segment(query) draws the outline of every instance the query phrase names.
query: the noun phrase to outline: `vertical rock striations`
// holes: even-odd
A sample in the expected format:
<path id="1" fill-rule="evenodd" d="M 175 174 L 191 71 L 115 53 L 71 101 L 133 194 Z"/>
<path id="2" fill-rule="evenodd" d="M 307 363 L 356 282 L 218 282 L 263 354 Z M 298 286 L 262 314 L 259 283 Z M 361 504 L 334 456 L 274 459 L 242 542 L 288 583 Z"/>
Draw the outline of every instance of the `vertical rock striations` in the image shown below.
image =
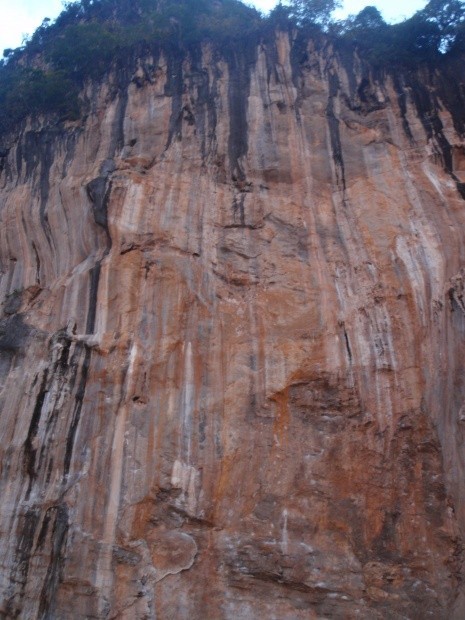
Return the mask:
<path id="1" fill-rule="evenodd" d="M 465 346 L 465 104 L 463 63 L 451 61 L 440 70 L 377 77 L 357 56 L 282 34 L 256 48 L 219 54 L 207 46 L 184 56 L 175 51 L 141 59 L 129 85 L 112 94 L 114 75 L 91 94 L 92 108 L 84 122 L 62 128 L 31 121 L 1 157 L 0 249 L 1 495 L 0 616 L 8 618 L 169 618 L 186 619 L 287 618 L 463 618 L 465 607 L 461 588 L 465 513 Z"/>

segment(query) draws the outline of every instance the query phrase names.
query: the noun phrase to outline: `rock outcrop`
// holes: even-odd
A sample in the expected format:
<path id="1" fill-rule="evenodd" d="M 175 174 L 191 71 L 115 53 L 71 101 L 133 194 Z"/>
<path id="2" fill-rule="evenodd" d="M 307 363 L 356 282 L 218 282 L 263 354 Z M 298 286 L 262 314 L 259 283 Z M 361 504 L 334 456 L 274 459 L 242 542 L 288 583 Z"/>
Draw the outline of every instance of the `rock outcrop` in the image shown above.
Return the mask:
<path id="1" fill-rule="evenodd" d="M 91 108 L 85 121 L 53 126 L 39 119 L 30 122 L 1 155 L 0 252 L 2 317 L 0 324 L 1 419 L 0 432 L 0 616 L 7 618 L 233 619 L 386 618 L 463 618 L 462 568 L 465 527 L 465 139 L 464 62 L 449 60 L 441 69 L 377 76 L 353 53 L 280 35 L 256 48 L 221 54 L 206 45 L 195 54 L 162 53 L 141 59 L 133 76 L 110 75 L 102 85 L 87 87 Z"/>

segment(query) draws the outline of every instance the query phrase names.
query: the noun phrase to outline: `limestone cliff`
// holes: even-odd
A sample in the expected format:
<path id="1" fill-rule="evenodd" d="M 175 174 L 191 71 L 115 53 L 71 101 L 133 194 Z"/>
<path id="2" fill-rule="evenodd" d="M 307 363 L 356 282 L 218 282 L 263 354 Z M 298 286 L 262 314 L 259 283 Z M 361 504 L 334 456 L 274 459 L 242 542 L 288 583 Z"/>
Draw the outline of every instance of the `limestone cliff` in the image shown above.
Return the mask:
<path id="1" fill-rule="evenodd" d="M 111 74 L 101 85 L 87 87 L 91 110 L 84 121 L 55 127 L 43 119 L 30 120 L 1 156 L 0 243 L 1 356 L 0 429 L 0 617 L 25 619 L 154 618 L 175 620 L 354 618 L 463 618 L 462 567 L 465 526 L 465 189 L 465 75 L 463 61 L 449 61 L 440 69 L 377 76 L 354 53 L 280 34 L 258 47 L 223 54 L 206 45 L 192 54 L 165 53 L 140 59 L 137 69 L 126 76 Z"/>

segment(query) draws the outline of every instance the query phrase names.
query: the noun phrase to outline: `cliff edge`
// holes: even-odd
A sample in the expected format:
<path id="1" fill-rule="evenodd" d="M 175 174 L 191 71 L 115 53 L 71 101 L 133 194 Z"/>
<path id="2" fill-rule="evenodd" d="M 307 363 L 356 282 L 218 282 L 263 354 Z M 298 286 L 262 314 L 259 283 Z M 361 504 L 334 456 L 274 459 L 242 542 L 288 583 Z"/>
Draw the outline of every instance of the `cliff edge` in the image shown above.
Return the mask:
<path id="1" fill-rule="evenodd" d="M 87 90 L 91 106 L 86 118 L 57 126 L 29 119 L 0 158 L 0 375 L 0 535 L 0 617 L 11 618 L 307 619 L 312 618 L 463 618 L 462 568 L 465 527 L 465 299 L 465 77 L 463 61 L 449 59 L 440 70 L 423 68 L 399 74 L 372 71 L 355 53 L 280 32 L 260 45 L 222 54 L 206 43 L 190 53 L 162 52 L 141 57 L 123 87 L 115 72 Z"/>

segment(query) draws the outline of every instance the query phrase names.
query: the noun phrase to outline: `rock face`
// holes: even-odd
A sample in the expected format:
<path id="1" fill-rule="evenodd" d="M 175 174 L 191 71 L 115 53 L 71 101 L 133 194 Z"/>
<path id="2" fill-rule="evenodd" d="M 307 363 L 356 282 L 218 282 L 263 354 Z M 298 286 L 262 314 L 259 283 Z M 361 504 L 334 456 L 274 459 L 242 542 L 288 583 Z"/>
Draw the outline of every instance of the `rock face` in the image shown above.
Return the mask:
<path id="1" fill-rule="evenodd" d="M 1 275 L 0 616 L 7 618 L 231 619 L 388 618 L 464 618 L 465 606 L 461 589 L 465 511 L 465 185 L 465 77 L 463 60 L 449 60 L 441 70 L 377 76 L 354 54 L 280 35 L 257 48 L 220 55 L 207 46 L 193 54 L 163 53 L 142 59 L 129 79 L 114 74 L 87 93 L 93 105 L 84 122 L 65 127 L 30 121 L 1 160 L 0 245 Z"/>

